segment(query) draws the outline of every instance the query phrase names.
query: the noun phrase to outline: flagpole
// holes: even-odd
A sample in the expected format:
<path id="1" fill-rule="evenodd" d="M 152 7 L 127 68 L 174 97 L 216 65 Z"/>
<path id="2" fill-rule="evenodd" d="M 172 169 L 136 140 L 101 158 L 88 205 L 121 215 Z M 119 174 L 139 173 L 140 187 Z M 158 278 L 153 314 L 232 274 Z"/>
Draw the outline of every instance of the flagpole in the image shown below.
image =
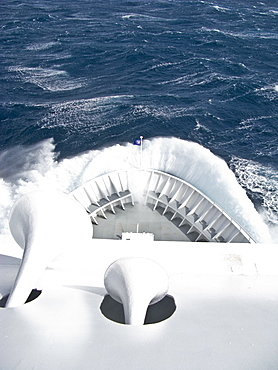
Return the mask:
<path id="1" fill-rule="evenodd" d="M 140 171 L 142 168 L 142 157 L 143 143 L 143 136 L 140 136 Z"/>

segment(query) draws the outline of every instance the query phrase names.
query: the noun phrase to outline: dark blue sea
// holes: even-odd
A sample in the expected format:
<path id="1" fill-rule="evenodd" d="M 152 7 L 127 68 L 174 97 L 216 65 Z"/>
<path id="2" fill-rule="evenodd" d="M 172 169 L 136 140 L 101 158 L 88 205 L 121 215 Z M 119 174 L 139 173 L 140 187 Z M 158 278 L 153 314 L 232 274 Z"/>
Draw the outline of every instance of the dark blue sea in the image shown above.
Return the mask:
<path id="1" fill-rule="evenodd" d="M 218 158 L 222 159 L 233 173 L 239 185 L 232 190 L 237 194 L 241 186 L 268 227 L 273 230 L 278 223 L 278 67 L 278 1 L 234 0 L 148 0 L 80 0 L 76 1 L 54 0 L 2 0 L 0 4 L 0 84 L 0 197 L 1 233 L 7 233 L 7 219 L 11 206 L 20 195 L 36 189 L 54 187 L 67 192 L 96 173 L 95 167 L 106 168 L 111 161 L 125 156 L 130 159 L 131 143 L 142 134 L 146 141 L 149 152 L 158 167 L 172 152 L 172 169 L 176 159 L 184 158 L 186 170 L 190 161 L 199 169 L 208 168 L 215 183 L 220 177 L 230 178 L 218 163 Z M 192 142 L 199 144 L 189 157 L 182 153 L 190 151 Z M 213 154 L 207 157 L 205 148 Z"/>

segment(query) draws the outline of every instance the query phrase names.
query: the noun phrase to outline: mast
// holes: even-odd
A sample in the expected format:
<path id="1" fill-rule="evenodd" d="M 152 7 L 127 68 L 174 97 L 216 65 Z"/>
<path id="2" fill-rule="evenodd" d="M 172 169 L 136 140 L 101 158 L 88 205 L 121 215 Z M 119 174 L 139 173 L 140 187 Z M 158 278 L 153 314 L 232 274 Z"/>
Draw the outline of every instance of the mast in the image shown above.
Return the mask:
<path id="1" fill-rule="evenodd" d="M 143 136 L 140 136 L 140 171 L 142 168 L 142 159 L 143 145 Z"/>

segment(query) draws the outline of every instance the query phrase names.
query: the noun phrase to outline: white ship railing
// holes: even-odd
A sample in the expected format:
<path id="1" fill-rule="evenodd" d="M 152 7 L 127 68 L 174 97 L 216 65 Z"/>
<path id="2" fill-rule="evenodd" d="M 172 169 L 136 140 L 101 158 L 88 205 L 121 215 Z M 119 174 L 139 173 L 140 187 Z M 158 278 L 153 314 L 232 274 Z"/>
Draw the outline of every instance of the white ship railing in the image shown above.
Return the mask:
<path id="1" fill-rule="evenodd" d="M 147 202 L 152 202 L 154 211 L 158 206 L 162 206 L 164 215 L 168 212 L 172 213 L 171 221 L 175 218 L 180 218 L 180 222 L 178 226 L 180 227 L 186 224 L 191 225 L 186 234 L 195 233 L 197 234 L 195 241 L 239 242 L 256 243 L 239 224 L 214 202 L 199 190 L 187 182 L 169 174 L 161 171 L 149 169 L 143 171 L 147 171 L 151 174 L 146 194 Z"/>
<path id="2" fill-rule="evenodd" d="M 170 215 L 170 220 L 176 223 L 177 227 L 181 228 L 186 235 L 190 236 L 190 240 L 199 241 L 204 241 L 248 243 L 256 243 L 239 224 L 214 202 L 192 185 L 181 179 L 167 173 L 160 171 L 151 169 L 137 170 L 132 169 L 124 171 L 116 171 L 97 177 L 82 185 L 70 193 L 70 196 L 79 202 L 87 211 L 93 223 L 98 224 L 97 217 L 107 218 L 105 211 L 115 212 L 117 205 L 123 209 L 127 203 L 134 205 L 134 198 L 132 192 L 132 185 L 136 179 L 144 179 L 142 186 L 142 191 L 145 201 L 154 211 L 161 209 L 162 216 Z"/>
<path id="3" fill-rule="evenodd" d="M 96 224 L 98 224 L 97 220 L 97 216 L 101 215 L 103 218 L 107 218 L 105 211 L 109 210 L 115 214 L 115 207 L 119 206 L 125 211 L 125 204 L 128 203 L 134 204 L 133 196 L 128 188 L 128 184 L 127 171 L 114 171 L 91 180 L 73 191 L 69 194 L 82 205 L 87 211 L 92 221 Z"/>

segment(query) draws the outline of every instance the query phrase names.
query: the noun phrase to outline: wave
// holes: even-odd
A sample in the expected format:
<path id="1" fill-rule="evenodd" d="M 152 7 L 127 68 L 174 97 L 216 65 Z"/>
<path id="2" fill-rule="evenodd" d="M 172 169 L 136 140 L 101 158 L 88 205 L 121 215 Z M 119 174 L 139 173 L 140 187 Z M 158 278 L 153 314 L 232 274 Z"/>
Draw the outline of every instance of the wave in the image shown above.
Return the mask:
<path id="1" fill-rule="evenodd" d="M 116 126 L 122 123 L 122 121 L 114 117 L 110 117 L 111 113 L 111 110 L 118 106 L 123 104 L 133 98 L 133 95 L 115 95 L 113 96 L 107 96 L 88 99 L 74 100 L 69 102 L 53 104 L 50 106 L 48 114 L 37 124 L 43 129 L 50 129 L 60 127 L 66 127 L 68 132 L 73 132 L 81 130 L 84 134 L 86 132 L 95 133 L 99 131 L 103 131 L 111 127 Z"/>
<path id="2" fill-rule="evenodd" d="M 216 10 L 220 12 L 226 12 L 231 10 L 228 8 L 223 7 L 216 5 L 211 6 Z"/>
<path id="3" fill-rule="evenodd" d="M 29 67 L 16 66 L 9 68 L 9 72 L 16 72 L 18 77 L 25 82 L 27 82 L 35 85 L 46 91 L 56 92 L 61 91 L 65 91 L 77 89 L 82 87 L 85 85 L 85 81 L 82 79 L 78 79 L 70 78 L 67 72 L 65 71 L 51 68 Z"/>
<path id="4" fill-rule="evenodd" d="M 139 124 L 142 131 L 143 126 L 148 126 L 150 121 L 146 118 L 152 118 L 165 120 L 176 119 L 180 117 L 191 117 L 196 108 L 193 106 L 188 107 L 184 106 L 179 107 L 172 105 L 159 105 L 154 102 L 145 101 L 143 96 L 125 95 L 114 96 L 110 96 L 87 99 L 75 100 L 70 102 L 54 104 L 48 106 L 48 113 L 38 122 L 38 126 L 42 129 L 66 128 L 67 133 L 95 134 L 98 132 L 104 131 L 113 127 L 120 127 L 122 132 L 128 132 L 132 121 L 132 129 L 136 128 Z"/>
<path id="5" fill-rule="evenodd" d="M 271 101 L 273 100 L 277 100 L 278 98 L 278 93 L 277 95 L 278 89 L 278 84 L 276 83 L 277 84 L 273 84 L 265 86 L 261 88 L 255 90 L 255 92 L 258 96 L 262 96 L 266 98 Z"/>
<path id="6" fill-rule="evenodd" d="M 27 147 L 22 146 L 10 149 L 0 153 L 0 174 L 2 178 L 0 183 L 1 199 L 0 208 L 1 212 L 0 229 L 2 234 L 8 233 L 8 218 L 11 206 L 21 195 L 36 189 L 57 189 L 67 193 L 92 178 L 116 169 L 126 169 L 134 167 L 138 168 L 140 164 L 139 148 L 129 143 L 109 147 L 99 150 L 93 150 L 58 162 L 54 144 L 52 138 L 40 143 Z M 144 140 L 142 165 L 146 168 L 152 168 L 170 173 L 189 182 L 199 189 L 219 205 L 250 233 L 253 238 L 259 242 L 269 242 L 270 238 L 267 227 L 257 212 L 243 189 L 238 183 L 233 173 L 224 161 L 199 144 L 175 138 L 156 138 L 149 140 Z M 10 158 L 8 162 L 4 159 Z"/>
<path id="7" fill-rule="evenodd" d="M 255 161 L 243 159 L 237 157 L 233 157 L 230 163 L 230 165 L 233 169 L 241 186 L 245 188 L 248 193 L 252 194 L 253 199 L 254 198 L 260 199 L 261 206 L 259 211 L 264 219 L 270 226 L 270 230 L 272 234 L 273 238 L 275 238 L 277 243 L 278 237 L 278 196 L 277 192 L 278 184 L 278 179 L 277 170 L 269 166 L 263 165 Z"/>
<path id="8" fill-rule="evenodd" d="M 57 42 L 39 42 L 27 46 L 25 50 L 36 51 L 46 50 L 52 48 L 52 47 L 61 44 Z"/>
<path id="9" fill-rule="evenodd" d="M 216 33 L 229 37 L 245 39 L 271 39 L 275 40 L 278 39 L 278 37 L 277 33 L 273 32 L 262 31 L 258 30 L 254 31 L 247 31 L 235 32 L 231 31 L 221 30 L 217 28 L 212 28 L 202 27 L 200 31 L 203 32 L 212 33 Z"/>
<path id="10" fill-rule="evenodd" d="M 163 17 L 152 16 L 144 14 L 130 13 L 132 14 L 128 14 L 122 15 L 122 19 L 125 20 L 141 20 L 153 22 L 158 21 L 173 21 L 172 19 L 162 18 Z"/>

